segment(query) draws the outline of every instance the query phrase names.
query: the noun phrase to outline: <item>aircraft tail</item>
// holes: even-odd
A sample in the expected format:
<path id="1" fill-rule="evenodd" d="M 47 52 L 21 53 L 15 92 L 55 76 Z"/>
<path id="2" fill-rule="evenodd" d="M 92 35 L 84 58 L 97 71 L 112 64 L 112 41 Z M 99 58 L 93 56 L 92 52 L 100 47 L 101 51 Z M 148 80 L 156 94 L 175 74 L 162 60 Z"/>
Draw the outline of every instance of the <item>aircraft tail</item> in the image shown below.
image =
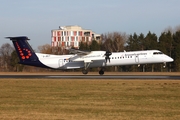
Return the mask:
<path id="1" fill-rule="evenodd" d="M 18 37 L 5 37 L 11 40 L 12 41 L 17 53 L 20 60 L 20 62 L 18 63 L 22 64 L 41 67 L 45 66 L 39 61 L 39 60 L 33 49 L 31 47 L 27 41 L 27 40 L 31 40 L 27 38 L 29 37 L 24 36 L 20 36 Z"/>

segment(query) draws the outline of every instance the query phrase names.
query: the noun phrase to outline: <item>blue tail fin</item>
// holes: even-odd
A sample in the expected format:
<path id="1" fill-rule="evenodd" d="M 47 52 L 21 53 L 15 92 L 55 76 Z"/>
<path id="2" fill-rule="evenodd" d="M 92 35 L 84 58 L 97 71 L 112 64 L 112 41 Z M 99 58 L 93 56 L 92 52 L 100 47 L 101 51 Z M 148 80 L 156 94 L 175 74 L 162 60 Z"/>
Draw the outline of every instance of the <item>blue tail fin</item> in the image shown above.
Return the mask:
<path id="1" fill-rule="evenodd" d="M 29 65 L 33 66 L 44 67 L 44 66 L 39 60 L 37 56 L 27 41 L 28 39 L 29 41 L 28 37 L 24 36 L 21 36 L 17 37 L 5 37 L 8 38 L 12 41 L 17 53 L 20 60 L 20 62 L 18 63 L 22 64 Z"/>

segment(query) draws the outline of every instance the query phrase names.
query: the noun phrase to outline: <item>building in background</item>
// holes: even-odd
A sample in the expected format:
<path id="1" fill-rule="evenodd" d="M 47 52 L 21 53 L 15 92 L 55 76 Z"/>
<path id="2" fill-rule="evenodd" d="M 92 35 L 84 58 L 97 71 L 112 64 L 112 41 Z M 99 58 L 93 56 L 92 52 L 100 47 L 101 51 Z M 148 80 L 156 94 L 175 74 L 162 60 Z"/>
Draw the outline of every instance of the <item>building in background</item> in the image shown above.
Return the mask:
<path id="1" fill-rule="evenodd" d="M 81 42 L 87 42 L 88 44 L 91 43 L 92 40 L 97 40 L 98 43 L 101 39 L 101 36 L 100 35 L 95 33 L 91 30 L 82 29 L 80 26 L 65 26 L 63 27 L 59 27 L 59 29 L 53 30 L 51 32 L 51 37 L 52 41 L 51 43 L 52 47 L 60 47 L 61 49 L 65 49 L 72 48 L 70 47 L 77 48 L 78 50 L 80 43 Z"/>

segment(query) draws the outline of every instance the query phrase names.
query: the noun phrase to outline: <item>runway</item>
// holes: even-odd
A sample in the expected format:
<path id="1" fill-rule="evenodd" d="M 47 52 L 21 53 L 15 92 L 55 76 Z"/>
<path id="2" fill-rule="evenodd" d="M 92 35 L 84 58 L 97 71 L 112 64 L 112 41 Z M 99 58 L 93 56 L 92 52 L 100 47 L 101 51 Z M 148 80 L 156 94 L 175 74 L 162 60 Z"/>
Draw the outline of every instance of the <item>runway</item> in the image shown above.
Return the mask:
<path id="1" fill-rule="evenodd" d="M 166 75 L 168 76 L 164 75 L 101 75 L 103 76 L 97 75 L 0 75 L 0 79 L 6 78 L 6 79 L 10 78 L 13 79 L 11 78 L 18 79 L 143 79 L 141 80 L 146 79 L 169 79 L 180 80 L 180 76 L 175 76 L 171 75 L 173 76 Z"/>

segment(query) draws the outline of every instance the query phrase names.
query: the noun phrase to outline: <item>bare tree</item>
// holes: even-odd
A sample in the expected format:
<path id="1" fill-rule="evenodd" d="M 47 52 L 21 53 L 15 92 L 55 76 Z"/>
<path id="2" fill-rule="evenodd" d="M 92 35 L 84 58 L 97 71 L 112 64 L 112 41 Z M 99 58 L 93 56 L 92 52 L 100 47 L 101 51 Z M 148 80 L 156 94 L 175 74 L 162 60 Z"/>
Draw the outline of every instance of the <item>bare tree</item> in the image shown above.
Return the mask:
<path id="1" fill-rule="evenodd" d="M 120 51 L 124 50 L 124 46 L 126 39 L 126 34 L 122 34 L 117 32 L 114 32 L 113 35 L 113 39 L 114 39 L 113 44 L 112 48 L 113 46 L 113 51 L 119 52 Z"/>
<path id="2" fill-rule="evenodd" d="M 9 71 L 11 69 L 10 66 L 11 53 L 15 50 L 14 49 L 9 43 L 6 43 L 2 45 L 0 49 L 1 63 L 1 69 L 2 67 L 5 71 Z"/>
<path id="3" fill-rule="evenodd" d="M 59 55 L 66 54 L 67 51 L 66 50 L 61 48 L 62 47 L 53 47 L 50 45 L 48 44 L 44 44 L 46 45 L 38 46 L 38 49 L 40 53 L 49 54 L 54 54 Z"/>
<path id="4" fill-rule="evenodd" d="M 117 52 L 123 51 L 124 49 L 125 44 L 127 40 L 127 35 L 125 33 L 113 32 L 114 33 L 110 33 L 103 35 L 102 36 L 102 47 L 103 47 L 102 49 L 106 51 Z M 114 66 L 116 67 L 113 67 L 116 72 L 118 68 L 118 67 L 119 66 Z"/>
<path id="5" fill-rule="evenodd" d="M 178 31 L 180 31 L 180 25 L 179 25 L 175 27 L 175 32 Z"/>
<path id="6" fill-rule="evenodd" d="M 47 44 L 40 46 L 38 46 L 39 51 L 42 53 L 47 54 L 51 54 L 52 52 L 52 50 L 51 45 Z"/>
<path id="7" fill-rule="evenodd" d="M 108 50 L 112 52 L 113 51 L 120 52 L 118 51 L 123 51 L 124 49 L 124 45 L 127 39 L 127 35 L 125 33 L 113 32 L 114 33 L 110 33 L 103 35 L 102 34 L 103 49 Z"/>
<path id="8" fill-rule="evenodd" d="M 174 33 L 174 29 L 170 26 L 164 29 L 165 34 L 166 32 L 167 34 L 170 30 L 171 33 Z"/>
<path id="9" fill-rule="evenodd" d="M 170 26 L 166 28 L 165 28 L 163 32 L 168 33 L 170 30 L 171 34 L 178 32 L 176 31 L 180 31 L 180 25 L 178 25 L 173 28 Z"/>

